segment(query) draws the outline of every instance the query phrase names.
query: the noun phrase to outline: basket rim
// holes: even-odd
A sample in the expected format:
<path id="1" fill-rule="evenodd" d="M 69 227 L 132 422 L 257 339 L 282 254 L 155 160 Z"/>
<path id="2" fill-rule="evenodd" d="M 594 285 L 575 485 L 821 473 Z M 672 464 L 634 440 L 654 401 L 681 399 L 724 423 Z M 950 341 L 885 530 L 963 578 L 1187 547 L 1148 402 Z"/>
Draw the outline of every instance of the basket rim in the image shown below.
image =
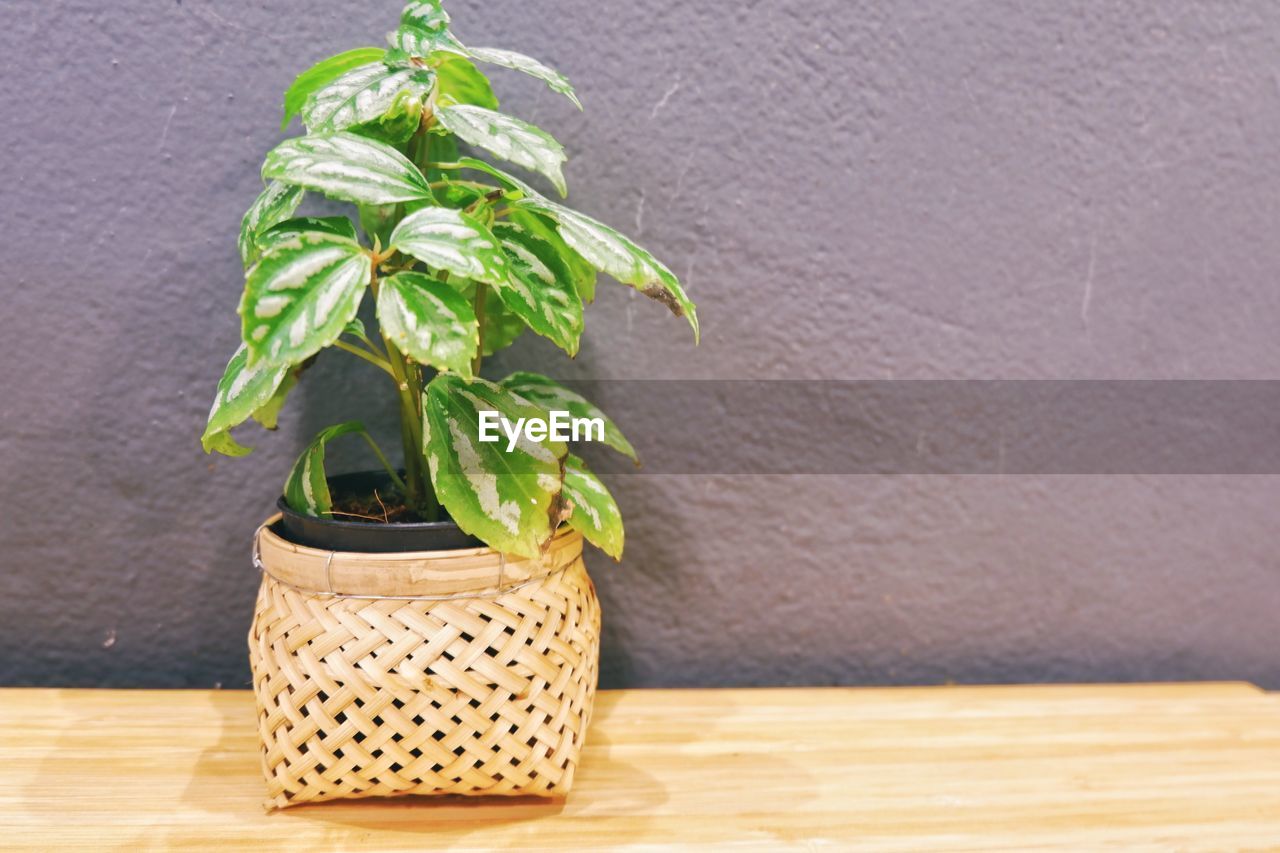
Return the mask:
<path id="1" fill-rule="evenodd" d="M 583 535 L 565 525 L 561 527 L 539 559 L 505 554 L 488 547 L 432 551 L 396 552 L 355 552 L 329 551 L 293 543 L 271 529 L 281 517 L 278 512 L 267 519 L 254 533 L 254 562 L 274 579 L 304 591 L 330 595 L 406 597 L 496 592 L 567 567 L 582 556 Z"/>

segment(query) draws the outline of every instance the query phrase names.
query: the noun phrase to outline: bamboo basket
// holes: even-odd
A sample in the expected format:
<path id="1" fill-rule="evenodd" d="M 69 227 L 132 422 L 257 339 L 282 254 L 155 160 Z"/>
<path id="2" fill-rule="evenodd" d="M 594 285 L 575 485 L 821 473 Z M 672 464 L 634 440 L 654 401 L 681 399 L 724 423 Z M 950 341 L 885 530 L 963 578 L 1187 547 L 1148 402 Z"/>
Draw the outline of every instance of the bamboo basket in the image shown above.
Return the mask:
<path id="1" fill-rule="evenodd" d="M 559 796 L 570 791 L 592 708 L 598 670 L 600 615 L 598 600 L 583 563 L 581 534 L 565 529 L 554 538 L 540 561 L 505 556 L 486 548 L 398 554 L 328 552 L 292 544 L 272 531 L 273 517 L 255 535 L 255 560 L 263 574 L 249 642 L 269 809 L 331 799 L 426 794 Z"/>

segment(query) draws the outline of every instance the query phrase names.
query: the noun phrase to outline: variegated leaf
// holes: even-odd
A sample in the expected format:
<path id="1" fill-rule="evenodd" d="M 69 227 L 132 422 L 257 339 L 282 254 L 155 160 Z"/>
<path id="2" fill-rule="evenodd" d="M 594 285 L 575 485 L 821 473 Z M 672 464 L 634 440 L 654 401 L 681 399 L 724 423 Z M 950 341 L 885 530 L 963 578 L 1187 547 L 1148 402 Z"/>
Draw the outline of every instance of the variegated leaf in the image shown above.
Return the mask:
<path id="1" fill-rule="evenodd" d="M 392 69 L 379 60 L 350 70 L 315 92 L 308 98 L 302 110 L 303 121 L 311 134 L 331 133 L 376 120 L 384 116 L 400 98 L 421 100 L 429 93 L 434 82 L 434 73 L 427 69 L 414 68 Z"/>
<path id="2" fill-rule="evenodd" d="M 264 254 L 304 233 L 317 233 L 330 235 L 356 242 L 357 238 L 355 227 L 347 217 L 336 216 L 334 217 L 298 217 L 285 220 L 265 230 L 258 235 L 257 242 L 260 251 Z"/>
<path id="3" fill-rule="evenodd" d="M 446 50 L 457 53 L 463 53 L 464 49 L 461 44 L 448 30 L 450 19 L 439 0 L 413 0 L 404 7 L 398 29 L 387 36 L 388 42 L 394 50 L 401 51 L 409 57 L 425 58 L 436 50 Z"/>
<path id="4" fill-rule="evenodd" d="M 273 362 L 297 363 L 311 356 L 337 339 L 356 314 L 371 271 L 371 256 L 354 241 L 335 235 L 318 232 L 305 232 L 279 244 L 250 270 L 240 306 L 243 339 L 249 346 L 251 363 L 263 359 Z"/>
<path id="5" fill-rule="evenodd" d="M 305 365 L 298 365 L 290 368 L 284 379 L 269 400 L 258 409 L 252 413 L 252 418 L 267 430 L 277 430 L 279 415 L 289 394 L 298 381 L 301 371 L 305 369 Z"/>
<path id="6" fill-rule="evenodd" d="M 343 435 L 366 432 L 360 422 L 348 422 L 323 429 L 297 459 L 286 481 L 284 496 L 289 507 L 298 513 L 317 517 L 331 515 L 333 511 L 332 497 L 329 489 L 324 465 L 326 445 L 330 441 Z"/>
<path id="7" fill-rule="evenodd" d="M 620 560 L 624 545 L 624 530 L 621 515 L 616 502 L 598 477 L 588 470 L 582 460 L 574 454 L 566 456 L 562 497 L 573 505 L 567 523 L 588 540 L 616 560 Z"/>
<path id="8" fill-rule="evenodd" d="M 280 130 L 286 129 L 294 116 L 299 114 L 307 100 L 312 94 L 351 69 L 381 60 L 386 52 L 380 48 L 369 47 L 354 49 L 323 60 L 298 76 L 286 92 L 284 98 L 284 116 Z"/>
<path id="9" fill-rule="evenodd" d="M 539 196 L 529 196 L 513 203 L 545 214 L 558 222 L 558 231 L 568 245 L 599 270 L 665 304 L 675 314 L 686 318 L 694 332 L 696 342 L 700 336 L 695 305 L 688 297 L 674 274 L 651 254 L 617 231 L 583 214 Z"/>
<path id="10" fill-rule="evenodd" d="M 449 14 L 444 10 L 442 0 L 411 0 L 403 7 L 400 19 L 400 24 L 406 26 L 412 26 L 427 32 L 437 34 L 446 31 L 451 21 Z"/>
<path id="11" fill-rule="evenodd" d="M 594 301 L 597 270 L 565 242 L 556 229 L 555 222 L 533 211 L 512 207 L 507 217 L 507 221 L 522 228 L 526 231 L 549 244 L 566 268 L 582 301 L 587 304 Z"/>
<path id="12" fill-rule="evenodd" d="M 402 25 L 387 35 L 387 42 L 391 49 L 388 53 L 388 58 L 394 61 L 401 61 L 426 57 L 435 52 L 448 52 L 465 56 L 465 47 L 448 31 L 433 33 L 411 25 Z"/>
<path id="13" fill-rule="evenodd" d="M 520 71 L 543 81 L 555 92 L 565 95 L 581 110 L 582 106 L 567 78 L 563 74 L 533 58 L 513 51 L 485 47 L 480 48 L 467 48 L 468 56 L 480 61 Z"/>
<path id="14" fill-rule="evenodd" d="M 508 256 L 509 275 L 506 281 L 495 286 L 504 304 L 513 312 L 525 320 L 533 331 L 551 340 L 573 357 L 577 354 L 583 329 L 583 310 L 582 303 L 567 268 L 555 253 L 551 245 L 516 225 L 498 222 L 492 229 Z"/>
<path id="15" fill-rule="evenodd" d="M 405 355 L 417 362 L 453 371 L 470 380 L 472 374 L 471 365 L 479 344 L 478 326 L 474 310 L 466 298 L 453 287 L 421 273 L 402 272 L 383 279 L 380 283 L 377 301 L 377 314 L 383 335 Z"/>
<path id="16" fill-rule="evenodd" d="M 248 364 L 248 347 L 242 343 L 227 365 L 218 385 L 216 394 L 201 441 L 206 453 L 217 451 L 230 456 L 245 456 L 252 450 L 235 442 L 229 434 L 231 429 L 247 420 L 270 402 L 289 374 L 289 365 L 282 363 L 260 361 L 252 365 Z"/>
<path id="17" fill-rule="evenodd" d="M 484 149 L 501 158 L 542 174 L 549 179 L 563 197 L 567 192 L 560 165 L 566 160 L 563 148 L 551 135 L 526 122 L 489 109 L 467 104 L 459 104 L 437 109 L 436 116 L 441 125 L 467 143 Z"/>
<path id="18" fill-rule="evenodd" d="M 448 271 L 452 275 L 497 284 L 507 280 L 508 262 L 500 244 L 491 232 L 475 218 L 463 212 L 447 208 L 431 207 L 406 216 L 393 231 L 388 244 L 435 269 Z"/>
<path id="19" fill-rule="evenodd" d="M 304 188 L 271 180 L 243 216 L 240 227 L 238 245 L 243 264 L 246 269 L 260 257 L 261 251 L 257 243 L 257 236 L 263 231 L 292 216 L 302 201 L 305 194 Z"/>
<path id="20" fill-rule="evenodd" d="M 568 411 L 573 418 L 599 418 L 604 424 L 603 442 L 637 462 L 637 455 L 633 447 L 610 418 L 597 407 L 575 392 L 545 376 L 530 372 L 516 372 L 503 379 L 500 384 L 516 394 L 548 411 L 555 410 Z"/>
<path id="21" fill-rule="evenodd" d="M 421 172 L 403 155 L 390 145 L 350 133 L 340 132 L 324 136 L 309 136 L 287 140 L 268 153 L 263 169 L 264 178 L 273 179 L 319 192 L 334 198 L 366 205 L 384 205 L 432 198 L 431 190 Z"/>
<path id="22" fill-rule="evenodd" d="M 424 449 L 436 494 L 457 525 L 499 551 L 534 558 L 554 533 L 553 523 L 558 515 L 565 444 L 558 442 L 529 440 L 524 434 L 510 453 L 505 435 L 495 442 L 480 442 L 480 411 L 495 412 L 513 425 L 523 418 L 544 418 L 540 409 L 498 386 L 478 378 L 469 383 L 453 373 L 438 374 L 428 386 L 425 404 Z"/>

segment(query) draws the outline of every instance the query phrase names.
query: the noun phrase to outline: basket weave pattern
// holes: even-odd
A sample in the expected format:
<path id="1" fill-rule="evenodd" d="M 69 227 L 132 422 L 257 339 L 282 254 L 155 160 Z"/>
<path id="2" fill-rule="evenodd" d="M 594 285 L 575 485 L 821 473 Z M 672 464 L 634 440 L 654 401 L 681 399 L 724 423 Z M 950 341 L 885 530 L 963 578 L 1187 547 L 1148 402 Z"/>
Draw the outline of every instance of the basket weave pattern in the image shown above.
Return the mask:
<path id="1" fill-rule="evenodd" d="M 269 807 L 340 798 L 418 794 L 560 795 L 569 791 L 591 712 L 597 676 L 600 613 L 595 591 L 583 565 L 579 538 L 559 568 L 477 593 L 415 598 L 352 597 L 313 592 L 276 580 L 267 551 L 263 551 L 264 572 L 249 640 Z"/>

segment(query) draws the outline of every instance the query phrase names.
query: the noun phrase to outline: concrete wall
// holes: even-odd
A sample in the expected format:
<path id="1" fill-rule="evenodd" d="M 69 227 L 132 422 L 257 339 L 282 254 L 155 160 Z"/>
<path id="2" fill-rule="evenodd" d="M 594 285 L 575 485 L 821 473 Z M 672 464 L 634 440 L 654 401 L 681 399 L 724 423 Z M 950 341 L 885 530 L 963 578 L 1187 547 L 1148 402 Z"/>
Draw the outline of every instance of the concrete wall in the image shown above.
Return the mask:
<path id="1" fill-rule="evenodd" d="M 456 0 L 449 5 L 463 39 L 524 50 L 562 68 L 580 87 L 585 114 L 530 81 L 495 72 L 506 108 L 555 132 L 568 148 L 573 203 L 637 236 L 685 278 L 703 313 L 704 345 L 695 351 L 683 324 L 622 288 L 604 287 L 576 363 L 527 339 L 492 366 L 495 376 L 517 364 L 576 379 L 917 378 L 1274 379 L 1280 372 L 1280 7 L 1273 3 L 1057 2 L 537 2 Z M 248 560 L 250 531 L 266 515 L 301 441 L 327 422 L 360 413 L 391 437 L 392 411 L 364 365 L 326 356 L 251 459 L 206 458 L 196 444 L 215 382 L 237 339 L 237 219 L 257 191 L 259 160 L 278 140 L 279 95 L 301 68 L 330 52 L 379 41 L 399 13 L 396 0 L 9 2 L 0 10 L 4 119 L 0 124 L 0 269 L 5 279 L 0 414 L 0 683 L 235 687 L 248 682 L 244 637 L 258 580 Z M 629 525 L 626 562 L 590 561 L 605 604 L 606 686 L 1126 679 L 1247 678 L 1279 688 L 1280 563 L 1274 546 L 1280 485 L 1274 476 L 648 476 L 612 478 Z M 642 452 L 667 430 L 715 429 L 709 411 L 630 412 L 623 399 L 613 409 Z"/>

